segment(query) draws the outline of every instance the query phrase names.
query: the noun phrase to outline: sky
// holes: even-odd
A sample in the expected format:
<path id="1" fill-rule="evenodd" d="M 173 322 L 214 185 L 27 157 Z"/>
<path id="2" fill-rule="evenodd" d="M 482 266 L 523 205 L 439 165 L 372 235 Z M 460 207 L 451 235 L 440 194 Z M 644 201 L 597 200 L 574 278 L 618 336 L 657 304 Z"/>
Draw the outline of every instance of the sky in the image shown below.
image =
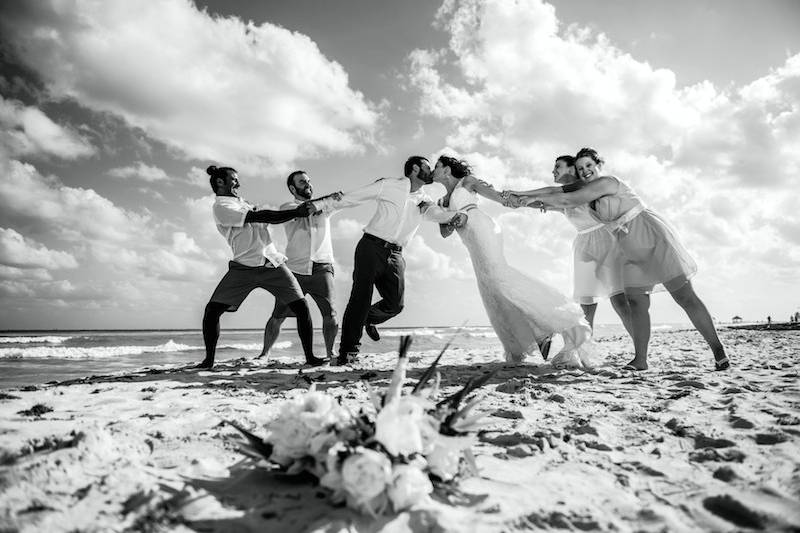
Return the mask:
<path id="1" fill-rule="evenodd" d="M 307 170 L 318 194 L 353 189 L 382 176 L 400 176 L 407 156 L 451 154 L 467 159 L 496 188 L 529 188 L 550 184 L 554 156 L 593 146 L 607 159 L 605 170 L 630 183 L 650 207 L 672 223 L 700 266 L 693 285 L 715 318 L 723 322 L 738 314 L 748 320 L 783 320 L 800 308 L 800 211 L 797 206 L 800 164 L 800 2 L 793 0 L 580 0 L 310 1 L 271 2 L 162 0 L 147 2 L 69 0 L 5 0 L 0 11 L 0 329 L 199 328 L 203 307 L 227 267 L 230 251 L 211 219 L 212 194 L 204 170 L 210 163 L 238 169 L 244 198 L 273 209 L 290 199 L 284 177 L 295 168 Z M 406 250 L 406 306 L 388 326 L 488 325 L 466 250 L 456 235 L 442 240 L 435 225 L 425 224 Z M 508 262 L 570 295 L 572 228 L 562 215 L 529 209 L 511 210 L 482 199 L 481 206 L 502 226 Z M 332 220 L 336 266 L 337 309 L 342 313 L 350 290 L 354 248 L 373 205 L 340 211 Z M 237 313 L 223 318 L 223 327 L 262 327 L 272 310 L 272 296 L 254 292 Z M 667 294 L 656 294 L 650 307 L 654 322 L 688 322 Z M 607 302 L 600 302 L 597 323 L 618 322 Z M 281 226 L 270 227 L 280 247 L 286 242 Z M 444 194 L 440 185 L 426 187 L 433 199 Z"/>

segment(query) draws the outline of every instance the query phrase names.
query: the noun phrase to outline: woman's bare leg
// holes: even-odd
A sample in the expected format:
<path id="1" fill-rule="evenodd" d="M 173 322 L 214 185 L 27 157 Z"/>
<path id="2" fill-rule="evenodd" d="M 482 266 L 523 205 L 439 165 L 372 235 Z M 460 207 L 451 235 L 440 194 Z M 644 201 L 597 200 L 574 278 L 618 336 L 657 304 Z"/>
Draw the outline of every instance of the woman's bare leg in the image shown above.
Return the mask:
<path id="1" fill-rule="evenodd" d="M 648 368 L 647 359 L 647 354 L 651 330 L 651 324 L 649 312 L 650 298 L 648 294 L 627 294 L 626 299 L 630 310 L 631 324 L 631 335 L 633 338 L 635 354 L 634 359 L 625 366 L 631 366 L 639 370 L 643 370 Z"/>
<path id="2" fill-rule="evenodd" d="M 682 287 L 670 292 L 670 293 L 677 304 L 682 307 L 695 327 L 701 334 L 711 349 L 716 361 L 722 361 L 726 359 L 726 355 L 725 350 L 719 338 L 714 324 L 710 314 L 705 305 L 696 294 L 691 284 L 688 280 Z"/>

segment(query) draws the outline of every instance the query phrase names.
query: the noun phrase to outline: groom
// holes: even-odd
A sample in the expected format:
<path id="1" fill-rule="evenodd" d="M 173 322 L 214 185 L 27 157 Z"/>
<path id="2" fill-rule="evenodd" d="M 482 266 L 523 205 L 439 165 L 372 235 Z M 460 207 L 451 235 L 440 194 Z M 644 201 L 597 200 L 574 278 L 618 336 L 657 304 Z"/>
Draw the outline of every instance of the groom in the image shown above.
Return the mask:
<path id="1" fill-rule="evenodd" d="M 382 178 L 361 188 L 343 194 L 342 199 L 331 198 L 322 200 L 320 208 L 333 207 L 339 208 L 356 206 L 369 201 L 376 201 L 376 211 L 363 230 L 364 234 L 356 246 L 354 257 L 353 283 L 349 300 L 342 319 L 339 354 L 334 364 L 343 365 L 353 362 L 358 354 L 361 339 L 364 329 L 373 341 L 381 339 L 376 326 L 398 315 L 404 307 L 404 280 L 405 262 L 402 252 L 404 247 L 410 242 L 423 218 L 439 223 L 446 223 L 454 219 L 453 214 L 435 205 L 429 196 L 422 190 L 422 186 L 432 183 L 432 173 L 429 160 L 421 156 L 411 156 L 404 164 L 404 178 Z M 378 290 L 381 300 L 371 305 L 374 288 Z"/>

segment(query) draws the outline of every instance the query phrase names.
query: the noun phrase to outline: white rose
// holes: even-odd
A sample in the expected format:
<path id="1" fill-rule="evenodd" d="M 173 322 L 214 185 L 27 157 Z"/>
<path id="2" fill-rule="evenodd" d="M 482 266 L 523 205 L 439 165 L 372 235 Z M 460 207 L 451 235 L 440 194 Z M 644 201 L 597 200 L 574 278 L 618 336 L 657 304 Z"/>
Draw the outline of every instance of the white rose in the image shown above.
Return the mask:
<path id="1" fill-rule="evenodd" d="M 279 419 L 267 426 L 272 432 L 268 440 L 273 444 L 273 452 L 271 459 L 285 466 L 294 459 L 297 459 L 309 453 L 309 442 L 314 432 L 300 420 L 296 419 Z"/>
<path id="2" fill-rule="evenodd" d="M 427 422 L 427 416 L 425 412 L 425 401 L 415 396 L 404 396 L 392 400 L 381 409 L 376 418 L 376 426 L 375 439 L 379 442 L 393 455 L 409 455 L 423 452 L 422 424 Z"/>
<path id="3" fill-rule="evenodd" d="M 345 494 L 341 472 L 342 461 L 340 457 L 341 452 L 346 451 L 346 447 L 343 443 L 339 442 L 332 445 L 327 451 L 323 467 L 324 473 L 320 478 L 320 485 L 333 491 L 332 499 L 336 504 L 344 500 Z"/>
<path id="4" fill-rule="evenodd" d="M 459 465 L 463 450 L 470 447 L 474 443 L 474 438 L 470 437 L 448 437 L 440 435 L 435 444 L 432 451 L 426 455 L 426 458 L 431 472 L 436 475 L 444 481 L 449 481 L 455 477 L 459 469 Z"/>
<path id="5" fill-rule="evenodd" d="M 433 486 L 428 476 L 417 466 L 401 464 L 394 467 L 392 480 L 387 490 L 390 499 L 396 512 L 407 509 L 417 504 L 428 501 L 429 495 L 433 490 Z"/>
<path id="6" fill-rule="evenodd" d="M 342 407 L 338 403 L 334 398 L 327 394 L 322 392 L 312 391 L 301 397 L 302 401 L 299 411 L 297 415 L 308 427 L 315 431 L 318 431 L 327 427 L 338 424 L 349 418 L 349 413 Z"/>
<path id="7" fill-rule="evenodd" d="M 285 466 L 295 459 L 324 451 L 322 448 L 332 439 L 326 438 L 321 440 L 315 439 L 316 435 L 330 427 L 343 425 L 350 420 L 350 413 L 338 404 L 334 398 L 324 393 L 311 390 L 284 403 L 281 407 L 280 415 L 266 426 L 270 433 L 269 442 L 273 443 L 274 449 L 271 459 Z"/>
<path id="8" fill-rule="evenodd" d="M 391 464 L 388 458 L 383 454 L 370 449 L 358 448 L 356 452 L 344 460 L 341 471 L 342 483 L 345 490 L 356 503 L 365 503 L 375 498 L 385 490 L 387 485 L 391 480 Z"/>

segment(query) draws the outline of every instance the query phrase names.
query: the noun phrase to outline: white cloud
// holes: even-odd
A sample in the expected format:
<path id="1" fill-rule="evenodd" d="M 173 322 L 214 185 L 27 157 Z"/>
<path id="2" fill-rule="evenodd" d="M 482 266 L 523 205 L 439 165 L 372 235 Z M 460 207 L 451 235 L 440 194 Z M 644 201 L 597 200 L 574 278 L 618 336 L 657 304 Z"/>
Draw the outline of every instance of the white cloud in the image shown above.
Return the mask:
<path id="1" fill-rule="evenodd" d="M 45 246 L 30 239 L 27 239 L 15 230 L 0 227 L 0 264 L 12 267 L 53 269 L 66 268 L 75 268 L 79 265 L 73 255 L 62 251 L 50 250 Z"/>
<path id="2" fill-rule="evenodd" d="M 229 163 L 244 168 L 285 166 L 296 158 L 331 152 L 354 152 L 371 143 L 380 115 L 361 93 L 350 88 L 347 74 L 339 64 L 325 57 L 311 38 L 267 22 L 259 25 L 232 17 L 213 16 L 186 0 L 169 0 L 139 4 L 120 1 L 59 2 L 55 0 L 33 3 L 22 0 L 0 3 L 0 17 L 3 33 L 21 60 L 39 73 L 54 98 L 71 98 L 92 109 L 122 116 L 126 121 L 191 158 Z"/>
<path id="3" fill-rule="evenodd" d="M 119 208 L 114 203 L 90 189 L 76 188 L 65 186 L 56 178 L 43 176 L 31 165 L 14 160 L 0 159 L 0 226 L 11 227 L 25 235 L 45 235 L 74 242 L 81 242 L 87 239 L 102 239 L 113 242 L 122 242 L 132 238 L 147 239 L 152 233 L 147 225 L 149 217 Z"/>
<path id="4" fill-rule="evenodd" d="M 209 176 L 206 171 L 194 165 L 186 175 L 186 181 L 191 184 L 204 189 L 209 190 L 210 188 Z"/>
<path id="5" fill-rule="evenodd" d="M 74 159 L 91 155 L 96 151 L 89 142 L 74 130 L 57 124 L 39 109 L 31 106 L 26 106 L 18 101 L 4 99 L 0 94 L 0 145 L 4 147 L 7 153 L 13 156 L 27 155 L 44 155 L 53 156 L 65 159 Z"/>
<path id="6" fill-rule="evenodd" d="M 449 255 L 432 249 L 420 235 L 416 235 L 404 250 L 404 256 L 406 263 L 406 273 L 409 277 L 429 280 L 464 279 L 471 276 L 455 265 Z"/>
<path id="7" fill-rule="evenodd" d="M 147 182 L 155 182 L 168 180 L 168 176 L 164 170 L 158 167 L 147 165 L 140 161 L 134 165 L 125 167 L 118 167 L 108 171 L 109 176 L 120 179 L 137 178 Z"/>
<path id="8" fill-rule="evenodd" d="M 339 238 L 354 241 L 360 238 L 360 237 L 363 232 L 364 222 L 360 222 L 354 219 L 348 218 L 335 218 L 331 230 L 332 237 L 339 239 Z"/>
<path id="9" fill-rule="evenodd" d="M 8 308 L 44 309 L 59 305 L 75 305 L 84 310 L 139 309 L 155 297 L 161 305 L 174 305 L 197 298 L 197 287 L 213 286 L 213 280 L 225 266 L 225 260 L 218 260 L 218 251 L 224 255 L 224 240 L 217 234 L 210 255 L 204 252 L 205 238 L 215 231 L 210 215 L 209 197 L 200 200 L 207 205 L 201 225 L 181 224 L 180 220 L 155 219 L 150 215 L 123 209 L 93 190 L 66 186 L 57 177 L 44 177 L 31 165 L 0 157 L 0 294 Z M 132 280 L 140 292 L 131 291 L 129 285 L 121 284 L 119 279 Z M 78 270 L 76 257 L 86 258 L 87 268 Z M 50 243 L 57 243 L 64 251 L 53 250 Z M 69 272 L 60 272 L 55 280 L 56 269 L 74 269 Z"/>
<path id="10" fill-rule="evenodd" d="M 24 268 L 12 267 L 4 265 L 0 265 L 0 280 L 25 280 L 48 281 L 52 280 L 52 276 L 49 271 L 43 268 Z"/>
<path id="11" fill-rule="evenodd" d="M 416 50 L 409 55 L 409 83 L 419 91 L 421 113 L 449 121 L 452 131 L 447 143 L 461 150 L 499 154 L 518 175 L 530 175 L 532 168 L 549 168 L 553 157 L 589 145 L 611 155 L 647 154 L 699 174 L 750 186 L 789 185 L 800 170 L 800 105 L 800 54 L 790 57 L 784 65 L 743 88 L 720 90 L 708 82 L 681 88 L 673 71 L 654 67 L 625 53 L 606 37 L 574 24 L 563 29 L 552 6 L 542 1 L 467 0 L 445 2 L 437 16 L 437 26 L 451 35 L 447 50 Z"/>

